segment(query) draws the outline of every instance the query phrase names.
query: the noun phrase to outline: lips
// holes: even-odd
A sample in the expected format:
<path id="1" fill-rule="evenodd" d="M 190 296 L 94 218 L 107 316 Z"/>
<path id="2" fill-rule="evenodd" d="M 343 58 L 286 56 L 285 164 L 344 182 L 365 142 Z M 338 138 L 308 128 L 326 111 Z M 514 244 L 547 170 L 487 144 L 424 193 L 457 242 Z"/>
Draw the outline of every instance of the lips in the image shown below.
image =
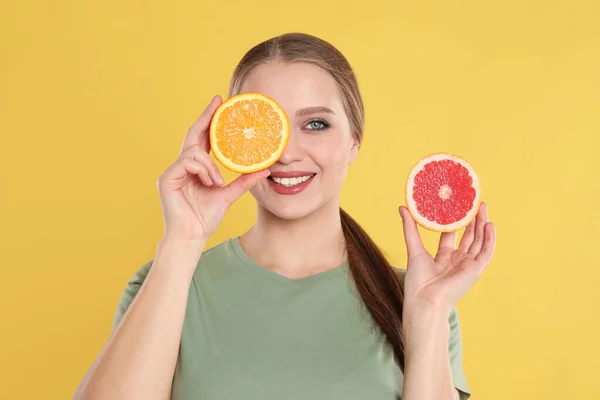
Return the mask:
<path id="1" fill-rule="evenodd" d="M 297 194 L 305 190 L 315 178 L 316 174 L 308 172 L 302 172 L 298 171 L 290 172 L 279 172 L 272 172 L 268 179 L 270 187 L 278 194 L 285 195 L 290 195 Z"/>
<path id="2" fill-rule="evenodd" d="M 271 178 L 274 182 L 287 187 L 295 186 L 306 181 L 310 179 L 315 175 L 313 174 L 309 175 L 305 175 L 296 177 L 271 177 Z"/>

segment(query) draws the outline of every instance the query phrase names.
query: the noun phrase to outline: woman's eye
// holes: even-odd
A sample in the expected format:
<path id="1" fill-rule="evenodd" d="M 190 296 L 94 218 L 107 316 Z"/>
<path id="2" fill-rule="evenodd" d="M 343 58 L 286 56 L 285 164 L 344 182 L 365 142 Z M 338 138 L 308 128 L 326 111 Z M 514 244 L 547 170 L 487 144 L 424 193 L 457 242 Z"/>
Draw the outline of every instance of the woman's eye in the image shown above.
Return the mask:
<path id="1" fill-rule="evenodd" d="M 310 122 L 309 122 L 306 127 L 310 130 L 323 130 L 328 128 L 329 126 L 329 124 L 327 122 L 318 120 L 314 120 Z"/>

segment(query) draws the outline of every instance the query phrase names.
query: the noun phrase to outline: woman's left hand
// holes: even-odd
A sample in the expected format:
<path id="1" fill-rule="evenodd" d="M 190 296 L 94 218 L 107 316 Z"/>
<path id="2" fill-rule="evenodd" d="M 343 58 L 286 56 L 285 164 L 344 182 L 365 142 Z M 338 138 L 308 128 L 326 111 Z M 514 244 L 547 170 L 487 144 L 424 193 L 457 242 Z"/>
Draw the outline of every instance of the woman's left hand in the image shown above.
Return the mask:
<path id="1" fill-rule="evenodd" d="M 493 223 L 488 222 L 487 207 L 482 201 L 476 218 L 467 227 L 458 248 L 456 248 L 457 232 L 446 232 L 441 234 L 438 251 L 435 258 L 427 252 L 423 244 L 415 221 L 405 207 L 400 207 L 399 211 L 403 221 L 404 234 L 408 253 L 408 263 L 404 283 L 405 308 L 434 306 L 449 311 L 477 281 L 491 260 L 495 249 L 495 229 Z"/>

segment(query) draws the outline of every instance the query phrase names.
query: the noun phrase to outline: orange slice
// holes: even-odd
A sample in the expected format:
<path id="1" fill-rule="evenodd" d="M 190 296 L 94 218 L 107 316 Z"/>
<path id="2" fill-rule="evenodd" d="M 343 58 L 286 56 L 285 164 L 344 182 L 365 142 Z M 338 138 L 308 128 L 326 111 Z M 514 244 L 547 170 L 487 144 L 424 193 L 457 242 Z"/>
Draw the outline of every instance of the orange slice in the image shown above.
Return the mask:
<path id="1" fill-rule="evenodd" d="M 282 154 L 288 142 L 290 129 L 287 116 L 282 108 L 270 97 L 257 93 L 242 93 L 228 99 L 220 105 L 213 116 L 210 127 L 210 140 L 211 148 L 216 159 L 229 170 L 243 174 L 259 171 L 267 168 L 275 163 Z"/>
<path id="2" fill-rule="evenodd" d="M 450 154 L 438 153 L 423 158 L 412 169 L 406 182 L 406 200 L 407 208 L 417 223 L 427 229 L 442 232 L 456 231 L 468 225 L 475 217 L 479 209 L 481 193 L 479 179 L 472 166 L 467 163 L 464 159 Z"/>

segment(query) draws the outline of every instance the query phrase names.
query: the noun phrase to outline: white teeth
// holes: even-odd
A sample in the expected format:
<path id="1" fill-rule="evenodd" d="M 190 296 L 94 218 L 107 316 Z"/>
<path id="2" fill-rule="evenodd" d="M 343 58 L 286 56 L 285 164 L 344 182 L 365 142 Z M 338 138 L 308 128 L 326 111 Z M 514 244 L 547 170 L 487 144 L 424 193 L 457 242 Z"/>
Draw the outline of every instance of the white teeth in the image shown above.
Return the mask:
<path id="1" fill-rule="evenodd" d="M 306 181 L 312 177 L 314 175 L 308 175 L 308 176 L 289 178 L 284 178 L 272 177 L 273 181 L 284 186 L 289 187 L 295 186 Z"/>

